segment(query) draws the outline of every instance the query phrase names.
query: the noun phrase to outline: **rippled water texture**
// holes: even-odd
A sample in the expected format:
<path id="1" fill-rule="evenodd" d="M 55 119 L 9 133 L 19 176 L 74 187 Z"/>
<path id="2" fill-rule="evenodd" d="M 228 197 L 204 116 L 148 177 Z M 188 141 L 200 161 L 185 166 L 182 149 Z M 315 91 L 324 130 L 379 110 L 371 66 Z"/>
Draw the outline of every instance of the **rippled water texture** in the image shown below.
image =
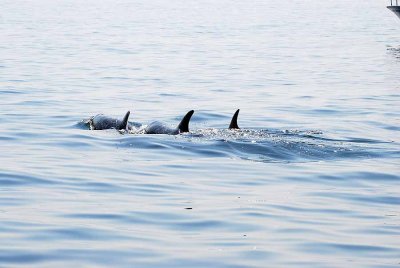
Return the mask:
<path id="1" fill-rule="evenodd" d="M 385 7 L 386 1 L 311 0 L 307 1 L 177 1 L 91 1 L 60 0 L 16 1 L 0 0 L 0 267 L 399 267 L 400 259 L 400 80 L 400 20 Z M 130 121 L 144 126 L 157 119 L 175 127 L 186 112 L 195 109 L 190 126 L 191 133 L 176 136 L 121 133 L 113 129 L 92 131 L 82 122 L 100 113 L 121 119 L 127 110 L 131 111 Z M 238 107 L 240 132 L 227 129 L 232 115 Z"/>

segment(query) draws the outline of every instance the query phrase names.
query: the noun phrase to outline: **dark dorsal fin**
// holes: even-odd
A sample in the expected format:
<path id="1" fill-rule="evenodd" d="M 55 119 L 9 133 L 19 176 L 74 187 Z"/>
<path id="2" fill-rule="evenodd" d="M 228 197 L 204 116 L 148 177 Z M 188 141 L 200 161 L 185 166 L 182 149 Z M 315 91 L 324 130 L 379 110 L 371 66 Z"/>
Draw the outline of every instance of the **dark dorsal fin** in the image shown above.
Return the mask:
<path id="1" fill-rule="evenodd" d="M 238 125 L 237 121 L 240 109 L 238 109 L 233 116 L 231 122 L 229 126 L 229 129 L 240 129 L 240 127 Z"/>
<path id="2" fill-rule="evenodd" d="M 179 131 L 180 133 L 189 132 L 189 122 L 194 112 L 194 110 L 191 110 L 185 115 L 178 126 Z"/>
<path id="3" fill-rule="evenodd" d="M 126 130 L 127 126 L 130 113 L 130 111 L 128 111 L 125 115 L 123 119 L 118 127 L 118 130 Z"/>

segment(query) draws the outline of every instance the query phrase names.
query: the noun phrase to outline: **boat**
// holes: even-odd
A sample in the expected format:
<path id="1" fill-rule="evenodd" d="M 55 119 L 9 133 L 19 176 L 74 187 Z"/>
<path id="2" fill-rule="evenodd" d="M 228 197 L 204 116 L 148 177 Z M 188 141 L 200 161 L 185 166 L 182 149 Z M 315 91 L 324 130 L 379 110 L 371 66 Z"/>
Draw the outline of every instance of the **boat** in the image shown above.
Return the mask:
<path id="1" fill-rule="evenodd" d="M 398 0 L 391 0 L 390 6 L 387 6 L 387 8 L 394 12 L 400 19 L 400 4 L 399 6 L 400 1 Z"/>

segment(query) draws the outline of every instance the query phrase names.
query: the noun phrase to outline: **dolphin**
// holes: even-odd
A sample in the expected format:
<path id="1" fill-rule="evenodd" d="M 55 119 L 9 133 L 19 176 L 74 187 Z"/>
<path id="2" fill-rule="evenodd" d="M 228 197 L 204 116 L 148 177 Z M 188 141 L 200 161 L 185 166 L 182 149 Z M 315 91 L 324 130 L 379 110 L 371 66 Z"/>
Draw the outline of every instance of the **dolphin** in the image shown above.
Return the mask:
<path id="1" fill-rule="evenodd" d="M 145 128 L 144 132 L 147 134 L 163 134 L 176 135 L 182 133 L 189 132 L 189 122 L 194 112 L 195 111 L 191 110 L 185 115 L 179 124 L 176 128 L 172 128 L 168 127 L 165 123 L 157 121 L 155 121 L 151 123 Z"/>
<path id="2" fill-rule="evenodd" d="M 130 114 L 129 110 L 125 115 L 123 119 L 121 120 L 114 118 L 109 117 L 102 114 L 99 114 L 89 119 L 89 123 L 91 131 L 92 130 L 98 130 L 111 129 L 113 128 L 119 130 L 129 130 L 133 127 L 129 124 L 128 119 Z"/>
<path id="3" fill-rule="evenodd" d="M 229 126 L 229 129 L 240 129 L 240 127 L 238 125 L 237 121 L 240 109 L 237 109 L 237 110 L 234 114 L 231 120 L 231 122 Z"/>

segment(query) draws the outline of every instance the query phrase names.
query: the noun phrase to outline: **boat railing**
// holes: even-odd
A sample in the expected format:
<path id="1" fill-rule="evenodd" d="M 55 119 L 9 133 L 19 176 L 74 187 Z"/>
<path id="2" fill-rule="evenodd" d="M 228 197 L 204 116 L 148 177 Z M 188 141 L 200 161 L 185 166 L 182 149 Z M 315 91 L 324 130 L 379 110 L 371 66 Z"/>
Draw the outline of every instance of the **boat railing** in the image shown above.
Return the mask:
<path id="1" fill-rule="evenodd" d="M 393 12 L 400 18 L 400 7 L 399 2 L 400 4 L 400 0 L 390 0 L 390 6 L 387 6 L 387 8 Z"/>

